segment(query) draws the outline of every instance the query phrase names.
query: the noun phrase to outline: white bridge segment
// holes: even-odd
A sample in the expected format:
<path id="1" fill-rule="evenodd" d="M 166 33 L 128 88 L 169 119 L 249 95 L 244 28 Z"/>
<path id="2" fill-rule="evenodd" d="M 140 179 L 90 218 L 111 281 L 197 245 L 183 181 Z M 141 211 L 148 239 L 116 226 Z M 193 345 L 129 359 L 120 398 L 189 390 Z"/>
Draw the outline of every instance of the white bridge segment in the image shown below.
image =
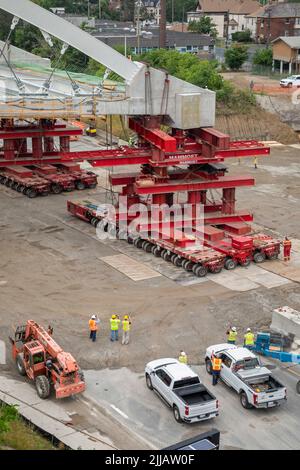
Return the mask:
<path id="1" fill-rule="evenodd" d="M 168 114 L 170 121 L 170 125 L 175 128 L 184 129 L 203 127 L 212 127 L 215 123 L 215 93 L 209 90 L 201 88 L 169 75 L 168 93 L 165 88 L 166 73 L 149 67 L 149 78 L 146 79 L 147 66 L 143 64 L 131 61 L 100 41 L 65 20 L 42 8 L 28 0 L 0 0 L 0 8 L 48 33 L 82 52 L 116 73 L 126 80 L 125 95 L 111 98 L 107 96 L 75 96 L 71 88 L 65 91 L 65 82 L 54 75 L 51 84 L 48 97 L 22 96 L 12 78 L 8 78 L 5 73 L 0 75 L 0 117 L 31 118 L 73 118 L 79 116 L 118 115 L 135 116 Z M 27 87 L 31 94 L 36 87 L 28 78 L 28 72 L 18 72 L 18 76 L 26 82 Z M 168 95 L 167 105 L 164 99 Z"/>
<path id="2" fill-rule="evenodd" d="M 28 0 L 0 0 L 0 8 L 48 33 L 80 51 L 115 72 L 129 82 L 139 70 L 138 64 L 133 63 L 119 53 L 102 42 L 93 37 L 89 34 L 51 12 Z"/>

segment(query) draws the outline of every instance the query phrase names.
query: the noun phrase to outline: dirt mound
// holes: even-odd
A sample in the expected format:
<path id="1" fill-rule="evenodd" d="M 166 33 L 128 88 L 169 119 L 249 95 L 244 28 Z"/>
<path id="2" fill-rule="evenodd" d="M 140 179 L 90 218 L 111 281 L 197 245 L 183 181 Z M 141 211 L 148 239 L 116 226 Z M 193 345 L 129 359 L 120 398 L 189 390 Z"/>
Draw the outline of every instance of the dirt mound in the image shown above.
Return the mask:
<path id="1" fill-rule="evenodd" d="M 234 114 L 226 115 L 218 114 L 215 127 L 219 130 L 230 135 L 233 140 L 274 140 L 286 144 L 292 144 L 299 143 L 299 138 L 296 132 L 288 125 L 281 122 L 279 118 L 275 115 L 265 111 L 257 106 L 251 113 L 245 114 Z"/>

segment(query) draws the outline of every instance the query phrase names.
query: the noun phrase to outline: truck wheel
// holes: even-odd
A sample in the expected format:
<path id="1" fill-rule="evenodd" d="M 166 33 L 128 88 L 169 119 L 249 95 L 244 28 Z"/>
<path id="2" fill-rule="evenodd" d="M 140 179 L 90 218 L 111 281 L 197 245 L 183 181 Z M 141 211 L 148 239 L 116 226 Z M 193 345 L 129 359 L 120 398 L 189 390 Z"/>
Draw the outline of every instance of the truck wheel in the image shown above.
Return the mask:
<path id="1" fill-rule="evenodd" d="M 162 258 L 167 262 L 170 262 L 171 260 L 171 254 L 167 251 L 169 250 L 164 250 L 162 255 L 161 253 Z"/>
<path id="2" fill-rule="evenodd" d="M 183 260 L 180 256 L 176 255 L 176 259 L 175 257 L 173 263 L 176 267 L 182 267 Z"/>
<path id="3" fill-rule="evenodd" d="M 161 255 L 161 251 L 160 247 L 154 245 L 154 247 L 152 249 L 152 254 L 156 257 L 160 257 Z"/>
<path id="4" fill-rule="evenodd" d="M 147 387 L 151 390 L 153 390 L 152 382 L 150 377 L 149 374 L 146 374 L 145 379 L 146 377 L 146 383 Z"/>
<path id="5" fill-rule="evenodd" d="M 225 269 L 230 270 L 234 270 L 237 266 L 237 262 L 234 260 L 230 258 L 231 259 L 227 259 L 225 263 Z"/>
<path id="6" fill-rule="evenodd" d="M 85 188 L 85 184 L 81 181 L 77 181 L 75 184 L 77 190 L 84 190 Z"/>
<path id="7" fill-rule="evenodd" d="M 265 254 L 261 252 L 258 252 L 254 254 L 253 258 L 255 263 L 259 264 L 265 261 L 266 257 L 266 255 Z"/>
<path id="8" fill-rule="evenodd" d="M 36 198 L 38 194 L 36 190 L 32 188 L 30 188 L 26 191 L 26 195 L 30 198 Z"/>
<path id="9" fill-rule="evenodd" d="M 244 261 L 240 262 L 240 265 L 244 267 L 248 267 L 251 263 L 251 258 L 246 258 Z"/>
<path id="10" fill-rule="evenodd" d="M 46 376 L 42 375 L 43 376 L 38 376 L 35 381 L 35 384 L 38 395 L 41 399 L 45 399 L 49 397 L 50 393 L 50 384 L 48 379 Z"/>
<path id="11" fill-rule="evenodd" d="M 240 395 L 240 400 L 241 404 L 243 407 L 243 408 L 247 409 L 251 409 L 252 407 L 252 406 L 249 402 L 247 396 L 245 392 L 241 392 Z"/>
<path id="12" fill-rule="evenodd" d="M 212 375 L 212 364 L 210 359 L 206 359 L 205 363 L 206 367 L 206 370 L 209 375 Z"/>
<path id="13" fill-rule="evenodd" d="M 22 353 L 19 353 L 16 358 L 16 363 L 18 371 L 21 376 L 25 376 L 26 374 L 26 372 L 24 362 L 24 357 Z"/>
<path id="14" fill-rule="evenodd" d="M 182 423 L 182 421 L 178 407 L 175 404 L 173 407 L 173 414 L 175 419 L 178 423 Z"/>
<path id="15" fill-rule="evenodd" d="M 279 255 L 280 254 L 276 252 L 270 255 L 268 255 L 268 259 L 270 260 L 274 260 L 278 259 Z"/>
<path id="16" fill-rule="evenodd" d="M 300 381 L 298 381 L 296 385 L 296 391 L 299 395 L 300 393 Z"/>
<path id="17" fill-rule="evenodd" d="M 51 187 L 51 192 L 54 194 L 59 194 L 63 191 L 63 187 L 59 184 L 52 184 Z"/>
<path id="18" fill-rule="evenodd" d="M 201 278 L 206 276 L 208 271 L 206 267 L 201 265 L 198 265 L 193 271 L 196 276 Z"/>

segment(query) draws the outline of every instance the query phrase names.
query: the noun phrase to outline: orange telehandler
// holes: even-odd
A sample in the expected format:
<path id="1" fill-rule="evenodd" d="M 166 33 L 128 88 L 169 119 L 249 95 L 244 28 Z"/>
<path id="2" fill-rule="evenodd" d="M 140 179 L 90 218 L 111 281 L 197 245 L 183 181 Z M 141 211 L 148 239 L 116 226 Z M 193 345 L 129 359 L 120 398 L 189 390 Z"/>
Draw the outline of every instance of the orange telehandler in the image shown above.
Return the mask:
<path id="1" fill-rule="evenodd" d="M 24 376 L 27 375 L 35 384 L 37 392 L 40 398 L 44 399 L 50 396 L 52 386 L 53 387 L 57 398 L 63 398 L 83 392 L 85 389 L 85 383 L 83 374 L 75 360 L 71 354 L 63 351 L 62 349 L 42 327 L 32 320 L 29 320 L 25 326 L 17 326 L 14 339 L 10 337 L 12 345 L 12 355 L 16 363 L 19 373 Z"/>

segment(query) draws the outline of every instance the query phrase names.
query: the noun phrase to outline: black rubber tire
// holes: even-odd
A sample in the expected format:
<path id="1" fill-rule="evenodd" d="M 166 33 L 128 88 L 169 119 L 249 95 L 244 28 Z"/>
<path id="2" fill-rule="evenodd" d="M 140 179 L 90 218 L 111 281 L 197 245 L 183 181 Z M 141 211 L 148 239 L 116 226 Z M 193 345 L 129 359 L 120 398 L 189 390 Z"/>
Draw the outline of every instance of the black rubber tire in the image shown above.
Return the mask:
<path id="1" fill-rule="evenodd" d="M 182 423 L 183 421 L 180 415 L 180 413 L 178 408 L 175 404 L 173 407 L 173 414 L 175 419 L 178 423 Z"/>
<path id="2" fill-rule="evenodd" d="M 163 258 L 166 262 L 170 262 L 171 260 L 171 258 L 172 254 L 167 251 L 169 250 L 164 250 L 164 252 L 162 256 Z"/>
<path id="3" fill-rule="evenodd" d="M 19 184 L 17 188 L 17 192 L 22 193 L 23 193 L 24 189 L 24 186 L 21 184 Z"/>
<path id="4" fill-rule="evenodd" d="M 35 198 L 36 198 L 38 194 L 37 191 L 32 188 L 29 188 L 26 192 L 27 197 L 32 198 L 30 199 Z"/>
<path id="5" fill-rule="evenodd" d="M 14 190 L 17 190 L 17 187 L 19 183 L 17 182 L 13 182 L 12 186 L 10 187 Z"/>
<path id="6" fill-rule="evenodd" d="M 42 399 L 45 399 L 49 397 L 50 393 L 50 384 L 48 379 L 45 375 L 41 375 L 36 378 L 35 383 L 36 388 L 38 396 Z"/>
<path id="7" fill-rule="evenodd" d="M 185 260 L 185 261 L 182 266 L 187 272 L 192 272 L 193 270 L 194 263 L 193 262 L 189 260 Z"/>
<path id="8" fill-rule="evenodd" d="M 279 253 L 273 253 L 273 254 L 266 257 L 270 260 L 274 260 L 278 259 L 279 255 Z"/>
<path id="9" fill-rule="evenodd" d="M 182 267 L 183 259 L 184 258 L 179 257 L 181 256 L 176 255 L 176 259 L 175 257 L 173 263 L 176 267 Z"/>
<path id="10" fill-rule="evenodd" d="M 160 257 L 161 255 L 161 248 L 157 246 L 154 246 L 154 248 L 152 250 L 153 255 L 156 257 Z"/>
<path id="11" fill-rule="evenodd" d="M 293 84 L 291 83 L 289 83 L 288 86 L 288 88 L 292 88 Z"/>
<path id="12" fill-rule="evenodd" d="M 151 253 L 152 248 L 153 246 L 150 242 L 146 241 L 143 245 L 143 250 L 147 253 Z"/>
<path id="13" fill-rule="evenodd" d="M 12 180 L 8 178 L 5 182 L 5 186 L 8 187 L 10 187 L 10 185 L 12 181 Z"/>
<path id="14" fill-rule="evenodd" d="M 52 184 L 51 187 L 51 192 L 54 194 L 59 194 L 63 191 L 63 187 L 59 184 Z"/>
<path id="15" fill-rule="evenodd" d="M 208 271 L 206 267 L 201 265 L 199 265 L 195 268 L 194 273 L 195 275 L 200 278 L 205 277 L 207 275 Z"/>
<path id="16" fill-rule="evenodd" d="M 128 244 L 132 245 L 134 241 L 132 237 L 129 235 L 128 234 L 127 240 Z"/>
<path id="17" fill-rule="evenodd" d="M 226 270 L 234 270 L 237 266 L 237 261 L 230 258 L 229 258 L 225 261 L 225 265 L 224 266 Z"/>
<path id="18" fill-rule="evenodd" d="M 26 372 L 24 362 L 24 357 L 22 353 L 19 353 L 16 358 L 16 362 L 17 368 L 18 371 L 21 376 L 25 376 L 26 374 Z"/>
<path id="19" fill-rule="evenodd" d="M 296 385 L 296 391 L 299 395 L 300 393 L 300 380 L 299 380 Z"/>
<path id="20" fill-rule="evenodd" d="M 141 249 L 143 243 L 143 239 L 139 238 L 137 238 L 133 241 L 135 242 L 133 243 L 136 248 Z"/>
<path id="21" fill-rule="evenodd" d="M 84 190 L 86 188 L 85 184 L 81 181 L 77 181 L 75 184 L 76 189 L 79 190 Z"/>
<path id="22" fill-rule="evenodd" d="M 258 264 L 263 263 L 265 261 L 266 257 L 266 255 L 264 253 L 260 252 L 256 252 L 253 257 L 254 262 Z"/>
<path id="23" fill-rule="evenodd" d="M 245 392 L 241 392 L 240 395 L 240 401 L 243 408 L 247 409 L 251 409 L 253 406 L 249 403 Z"/>
<path id="24" fill-rule="evenodd" d="M 147 388 L 151 390 L 153 390 L 152 382 L 150 377 L 149 374 L 146 374 L 145 376 Z"/>
<path id="25" fill-rule="evenodd" d="M 210 375 L 212 375 L 212 364 L 210 359 L 206 359 L 205 364 L 207 373 Z"/>

